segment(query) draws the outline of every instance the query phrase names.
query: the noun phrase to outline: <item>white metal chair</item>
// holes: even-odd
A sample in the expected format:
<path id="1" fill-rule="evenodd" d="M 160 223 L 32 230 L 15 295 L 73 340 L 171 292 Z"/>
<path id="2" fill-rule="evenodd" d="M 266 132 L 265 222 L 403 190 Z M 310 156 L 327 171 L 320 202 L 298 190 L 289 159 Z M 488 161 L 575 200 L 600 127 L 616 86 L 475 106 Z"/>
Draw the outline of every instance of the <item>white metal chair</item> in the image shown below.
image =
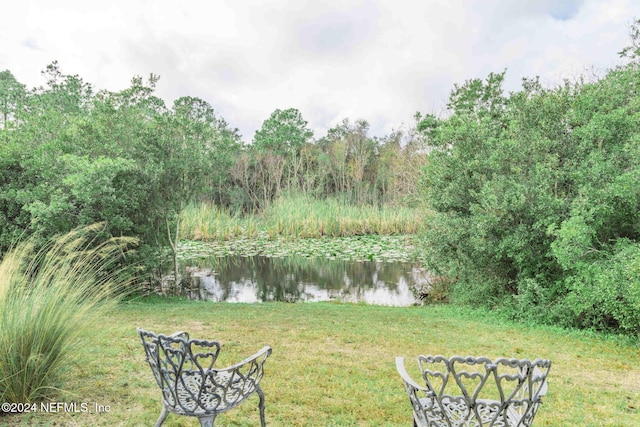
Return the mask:
<path id="1" fill-rule="evenodd" d="M 146 359 L 162 392 L 162 410 L 155 427 L 160 427 L 170 412 L 180 415 L 197 417 L 202 427 L 212 427 L 218 414 L 234 408 L 255 392 L 259 395 L 259 406 L 261 425 L 265 427 L 264 396 L 259 384 L 264 374 L 263 365 L 273 350 L 266 346 L 253 355 L 236 364 L 223 368 L 213 367 L 221 349 L 221 343 L 213 341 L 190 339 L 187 332 L 179 332 L 168 336 L 154 333 L 137 328 L 146 354 Z"/>
<path id="2" fill-rule="evenodd" d="M 547 377 L 552 363 L 548 360 L 537 359 L 533 361 L 502 358 L 492 361 L 485 357 L 464 357 L 456 356 L 449 358 L 439 356 L 418 356 L 418 363 L 422 376 L 421 386 L 406 371 L 403 357 L 396 357 L 396 367 L 404 383 L 413 412 L 414 426 L 419 427 L 530 427 L 547 388 Z"/>

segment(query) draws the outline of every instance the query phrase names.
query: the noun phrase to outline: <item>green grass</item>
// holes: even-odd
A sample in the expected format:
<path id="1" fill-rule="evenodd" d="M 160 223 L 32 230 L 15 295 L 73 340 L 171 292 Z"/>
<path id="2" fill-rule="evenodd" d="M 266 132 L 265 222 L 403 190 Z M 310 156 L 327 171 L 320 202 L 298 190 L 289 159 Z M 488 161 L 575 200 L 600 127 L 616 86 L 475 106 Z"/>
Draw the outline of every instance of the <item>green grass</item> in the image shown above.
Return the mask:
<path id="1" fill-rule="evenodd" d="M 181 230 L 182 238 L 192 240 L 218 241 L 235 239 L 239 237 L 255 238 L 262 232 L 270 238 L 285 236 L 300 238 L 321 237 L 325 236 L 336 237 L 356 236 L 369 234 L 388 235 L 416 234 L 424 223 L 424 209 L 403 207 L 354 206 L 331 198 L 320 200 L 307 196 L 295 195 L 281 198 L 273 202 L 269 208 L 257 215 L 248 216 L 232 215 L 216 206 L 207 204 L 191 205 L 185 209 Z"/>
<path id="2" fill-rule="evenodd" d="M 638 343 L 625 339 L 543 327 L 532 328 L 500 321 L 481 313 L 448 306 L 436 306 L 403 308 L 327 303 L 267 303 L 250 305 L 154 299 L 123 303 L 112 313 L 96 320 L 82 346 L 77 363 L 69 373 L 64 386 L 69 391 L 58 398 L 67 402 L 86 402 L 91 409 L 97 404 L 110 407 L 110 412 L 98 414 L 41 414 L 0 417 L 0 426 L 68 425 L 79 426 L 153 426 L 160 410 L 160 394 L 143 359 L 143 350 L 135 331 L 136 325 L 164 334 L 186 329 L 195 338 L 217 339 L 224 343 L 221 365 L 231 364 L 269 344 L 273 349 L 262 384 L 266 397 L 267 423 L 272 426 L 400 426 L 411 424 L 410 407 L 394 364 L 395 356 L 400 355 L 412 359 L 419 354 L 484 355 L 489 357 L 548 358 L 552 360 L 549 391 L 535 421 L 535 426 L 640 426 L 640 354 Z M 257 396 L 215 420 L 218 426 L 258 426 Z M 197 420 L 170 415 L 164 426 L 197 426 Z M 417 376 L 417 369 L 410 363 L 410 374 Z"/>

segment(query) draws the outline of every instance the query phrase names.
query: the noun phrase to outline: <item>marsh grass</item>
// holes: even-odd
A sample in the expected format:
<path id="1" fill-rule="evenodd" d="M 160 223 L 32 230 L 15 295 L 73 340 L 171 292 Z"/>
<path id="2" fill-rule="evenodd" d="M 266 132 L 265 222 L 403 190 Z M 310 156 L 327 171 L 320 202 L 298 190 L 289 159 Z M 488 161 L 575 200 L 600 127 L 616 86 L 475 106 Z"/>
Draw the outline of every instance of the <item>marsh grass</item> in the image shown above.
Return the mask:
<path id="1" fill-rule="evenodd" d="M 396 207 L 382 207 L 370 205 L 353 205 L 341 202 L 333 198 L 319 200 L 312 197 L 301 195 L 295 195 L 282 198 L 273 203 L 265 213 L 265 222 L 268 231 L 276 235 L 292 235 L 298 237 L 319 237 L 323 236 L 338 237 L 372 234 L 386 235 L 391 234 L 414 234 L 420 229 L 423 217 L 419 209 Z"/>
<path id="2" fill-rule="evenodd" d="M 249 216 L 233 215 L 214 205 L 206 204 L 190 205 L 185 209 L 182 225 L 181 235 L 186 239 L 212 241 L 228 240 L 240 237 L 255 237 L 261 232 L 266 233 L 271 239 L 281 236 L 289 236 L 299 238 L 322 237 L 346 237 L 372 234 L 383 235 L 417 234 L 424 223 L 424 210 L 417 208 L 363 205 L 356 206 L 331 198 L 321 200 L 303 195 L 289 195 L 276 200 L 264 211 L 257 215 Z"/>
<path id="3" fill-rule="evenodd" d="M 535 426 L 627 427 L 640 425 L 640 354 L 638 344 L 625 338 L 609 337 L 552 328 L 528 327 L 501 321 L 484 313 L 447 306 L 410 307 L 403 308 L 329 303 L 296 303 L 233 304 L 154 299 L 131 301 L 121 304 L 116 310 L 92 323 L 93 332 L 79 353 L 78 362 L 65 383 L 68 393 L 64 401 L 96 403 L 111 408 L 108 413 L 83 413 L 35 414 L 0 418 L 0 425 L 17 426 L 50 425 L 99 426 L 152 426 L 160 413 L 160 393 L 148 367 L 135 328 L 139 326 L 158 332 L 189 331 L 194 338 L 216 339 L 223 342 L 220 364 L 227 365 L 251 354 L 264 345 L 271 345 L 274 352 L 265 365 L 266 373 L 262 383 L 266 398 L 266 417 L 269 426 L 402 426 L 411 424 L 410 406 L 394 364 L 395 355 L 406 356 L 409 373 L 418 378 L 415 357 L 419 354 L 470 355 L 491 357 L 548 358 L 552 360 L 549 391 L 536 417 Z M 220 426 L 259 426 L 256 396 L 235 409 L 221 415 L 215 422 Z M 170 415 L 165 427 L 198 426 L 197 420 Z"/>
<path id="4" fill-rule="evenodd" d="M 107 309 L 114 307 L 126 284 L 126 278 L 115 267 L 114 262 L 122 255 L 122 245 L 132 242 L 125 239 L 113 239 L 100 243 L 94 239 L 100 225 L 76 230 L 52 242 L 36 252 L 31 241 L 25 241 L 6 254 L 0 265 L 0 363 L 0 402 L 28 403 L 52 397 L 58 393 L 62 375 L 70 368 L 73 354 L 78 349 L 77 342 L 87 321 Z"/>
<path id="5" fill-rule="evenodd" d="M 191 204 L 186 207 L 181 223 L 181 236 L 186 239 L 208 241 L 223 241 L 235 239 L 241 237 L 255 237 L 258 233 L 258 228 L 254 217 L 242 217 L 239 213 L 233 214 L 215 205 L 207 203 Z"/>

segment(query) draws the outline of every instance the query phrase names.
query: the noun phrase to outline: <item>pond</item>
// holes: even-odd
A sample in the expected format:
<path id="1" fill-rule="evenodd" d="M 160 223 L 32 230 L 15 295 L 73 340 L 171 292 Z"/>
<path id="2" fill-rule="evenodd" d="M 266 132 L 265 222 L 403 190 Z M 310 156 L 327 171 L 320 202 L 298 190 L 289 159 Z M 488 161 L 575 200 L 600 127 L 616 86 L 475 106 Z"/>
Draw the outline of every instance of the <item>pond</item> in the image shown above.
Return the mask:
<path id="1" fill-rule="evenodd" d="M 276 257 L 261 255 L 245 256 L 234 255 L 230 256 L 202 258 L 193 260 L 182 260 L 190 279 L 186 282 L 191 284 L 185 289 L 187 296 L 193 299 L 226 302 L 253 303 L 267 301 L 311 302 L 318 301 L 334 301 L 394 306 L 409 306 L 421 302 L 414 296 L 416 292 L 426 288 L 429 280 L 428 274 L 413 263 L 404 261 L 360 261 L 292 256 Z"/>

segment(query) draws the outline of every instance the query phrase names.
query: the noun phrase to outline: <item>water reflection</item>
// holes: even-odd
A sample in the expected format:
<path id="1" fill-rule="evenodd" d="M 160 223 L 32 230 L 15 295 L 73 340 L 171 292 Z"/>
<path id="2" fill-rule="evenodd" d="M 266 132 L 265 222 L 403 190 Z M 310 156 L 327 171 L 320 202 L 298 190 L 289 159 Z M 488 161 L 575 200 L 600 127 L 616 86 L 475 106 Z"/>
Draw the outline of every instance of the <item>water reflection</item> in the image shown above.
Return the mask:
<path id="1" fill-rule="evenodd" d="M 427 279 L 421 270 L 413 267 L 411 263 L 391 262 L 356 262 L 339 260 L 311 259 L 294 257 L 276 258 L 262 256 L 246 257 L 234 256 L 221 258 L 202 259 L 188 263 L 191 274 L 191 288 L 187 292 L 188 296 L 195 299 L 223 302 L 238 302 L 251 303 L 265 301 L 324 301 L 361 302 L 371 304 L 398 306 L 407 306 L 417 303 L 412 290 Z"/>

